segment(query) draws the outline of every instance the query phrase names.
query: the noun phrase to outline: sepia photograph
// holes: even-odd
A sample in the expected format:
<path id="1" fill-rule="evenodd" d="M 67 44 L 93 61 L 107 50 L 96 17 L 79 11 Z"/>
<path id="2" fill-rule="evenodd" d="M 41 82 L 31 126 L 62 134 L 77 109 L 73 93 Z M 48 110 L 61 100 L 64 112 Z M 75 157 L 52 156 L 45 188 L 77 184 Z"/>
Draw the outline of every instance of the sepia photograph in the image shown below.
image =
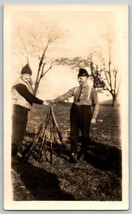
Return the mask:
<path id="1" fill-rule="evenodd" d="M 4 15 L 3 22 L 4 29 L 3 34 L 4 43 L 3 47 L 4 65 L 3 77 L 4 93 L 4 182 L 4 210 L 127 210 L 129 206 L 129 179 L 128 111 L 128 67 L 129 63 L 128 46 L 128 4 L 90 4 L 86 3 L 80 4 L 50 4 L 5 4 L 3 8 Z"/>

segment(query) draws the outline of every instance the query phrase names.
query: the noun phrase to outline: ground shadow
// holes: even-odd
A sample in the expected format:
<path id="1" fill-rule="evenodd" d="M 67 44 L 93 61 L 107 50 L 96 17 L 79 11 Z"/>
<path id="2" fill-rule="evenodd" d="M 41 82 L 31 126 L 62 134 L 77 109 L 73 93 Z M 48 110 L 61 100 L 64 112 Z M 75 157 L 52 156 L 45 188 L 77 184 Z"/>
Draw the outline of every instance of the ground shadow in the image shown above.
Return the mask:
<path id="1" fill-rule="evenodd" d="M 94 141 L 91 140 L 89 144 L 89 148 L 86 155 L 85 156 L 85 161 L 90 164 L 99 169 L 109 171 L 113 171 L 116 175 L 121 177 L 122 173 L 122 154 L 121 150 L 116 147 L 108 145 L 109 144 L 104 144 L 100 142 Z M 54 143 L 52 148 L 53 150 L 52 152 L 61 158 L 65 159 L 66 161 L 71 162 L 70 151 L 70 140 L 69 138 L 65 144 Z M 81 142 L 81 137 L 80 135 L 79 141 Z M 81 147 L 81 143 L 79 143 L 79 147 Z"/>
<path id="2" fill-rule="evenodd" d="M 21 179 L 27 190 L 28 191 L 32 194 L 33 198 L 33 200 L 75 200 L 72 194 L 70 194 L 60 189 L 59 182 L 56 174 L 52 173 L 49 172 L 41 168 L 33 166 L 31 163 L 27 162 L 27 163 L 16 164 L 12 164 L 12 168 L 19 174 Z M 21 200 L 18 198 L 16 199 L 15 194 L 15 188 L 14 190 L 14 200 L 19 200 Z M 27 199 L 22 199 L 25 200 Z"/>
<path id="3" fill-rule="evenodd" d="M 122 155 L 121 150 L 116 147 L 103 144 L 99 142 L 91 141 L 89 147 L 88 151 L 85 157 L 85 160 L 89 163 L 95 167 L 100 169 L 102 170 L 113 171 L 116 175 L 121 176 L 122 174 Z"/>
<path id="4" fill-rule="evenodd" d="M 122 173 L 122 154 L 121 150 L 116 147 L 105 144 L 98 142 L 92 141 L 89 143 L 89 147 L 87 152 L 85 156 L 85 161 L 88 163 L 101 170 L 110 171 L 114 172 L 117 176 L 121 177 Z M 59 156 L 64 159 L 68 161 L 70 161 L 70 141 L 67 142 L 66 147 L 63 145 L 58 145 L 56 144 L 54 148 L 54 152 Z M 79 146 L 81 150 L 81 142 L 79 145 Z"/>

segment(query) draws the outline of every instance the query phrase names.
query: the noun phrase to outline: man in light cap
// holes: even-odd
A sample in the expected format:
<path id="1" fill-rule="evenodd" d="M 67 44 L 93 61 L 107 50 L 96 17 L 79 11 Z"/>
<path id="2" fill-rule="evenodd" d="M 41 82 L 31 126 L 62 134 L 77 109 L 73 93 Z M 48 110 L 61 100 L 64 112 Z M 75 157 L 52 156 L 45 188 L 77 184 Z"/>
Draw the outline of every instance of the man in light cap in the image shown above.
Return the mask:
<path id="1" fill-rule="evenodd" d="M 50 100 L 49 103 L 57 103 L 62 102 L 67 99 L 73 96 L 74 97 L 74 101 L 71 107 L 70 114 L 70 123 L 71 129 L 70 133 L 71 145 L 71 151 L 74 162 L 77 162 L 77 159 L 84 160 L 88 147 L 89 143 L 89 137 L 90 127 L 91 123 L 96 123 L 96 120 L 98 112 L 99 107 L 98 103 L 98 99 L 96 90 L 92 87 L 88 85 L 88 81 L 89 75 L 86 69 L 82 68 L 79 69 L 78 78 L 79 86 L 75 87 L 71 89 L 66 93 L 60 96 L 53 100 Z M 81 129 L 82 137 L 82 144 L 80 153 L 78 155 L 78 153 L 79 129 L 80 131 Z"/>
<path id="2" fill-rule="evenodd" d="M 24 136 L 26 130 L 26 126 L 28 118 L 28 113 L 33 103 L 42 104 L 40 105 L 47 104 L 47 103 L 42 100 L 38 98 L 33 95 L 33 91 L 31 83 L 31 78 L 32 72 L 30 67 L 27 63 L 22 69 L 21 72 L 21 76 L 17 79 L 12 88 L 12 94 L 13 106 L 12 125 L 12 154 L 13 158 L 14 156 L 18 158 L 18 159 L 22 159 L 23 152 L 22 147 Z"/>

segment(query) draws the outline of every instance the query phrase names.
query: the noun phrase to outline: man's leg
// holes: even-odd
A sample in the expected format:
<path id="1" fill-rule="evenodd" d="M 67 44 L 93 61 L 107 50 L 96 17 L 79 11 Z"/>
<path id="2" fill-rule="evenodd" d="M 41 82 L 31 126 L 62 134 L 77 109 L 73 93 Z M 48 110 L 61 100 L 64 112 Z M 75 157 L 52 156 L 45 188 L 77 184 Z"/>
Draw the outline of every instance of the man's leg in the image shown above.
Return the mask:
<path id="1" fill-rule="evenodd" d="M 18 153 L 22 154 L 22 145 L 26 129 L 27 120 L 28 114 L 28 110 L 26 110 L 18 106 L 14 106 L 14 108 L 12 120 L 12 154 L 13 156 L 17 154 Z"/>
<path id="2" fill-rule="evenodd" d="M 70 117 L 71 131 L 70 130 L 71 145 L 71 152 L 76 154 L 77 157 L 78 147 L 78 141 L 79 127 L 78 112 L 78 106 L 73 104 L 71 108 Z"/>
<path id="3" fill-rule="evenodd" d="M 82 145 L 81 149 L 80 158 L 81 159 L 83 160 L 88 149 L 89 144 L 90 140 L 89 136 L 90 134 L 90 128 L 92 115 L 91 112 L 91 108 L 88 106 L 81 106 L 80 109 L 79 116 L 81 125 L 82 139 Z"/>

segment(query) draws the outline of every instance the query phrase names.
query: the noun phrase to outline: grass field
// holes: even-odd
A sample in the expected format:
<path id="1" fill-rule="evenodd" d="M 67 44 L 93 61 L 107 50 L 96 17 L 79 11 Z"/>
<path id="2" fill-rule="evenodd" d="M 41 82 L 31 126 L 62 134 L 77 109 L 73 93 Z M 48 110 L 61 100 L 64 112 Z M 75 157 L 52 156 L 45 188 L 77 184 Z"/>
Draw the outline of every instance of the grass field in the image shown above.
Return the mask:
<path id="1" fill-rule="evenodd" d="M 122 156 L 120 134 L 120 127 L 119 108 L 114 108 L 108 105 L 100 105 L 99 113 L 96 125 L 91 126 L 91 142 L 85 160 L 76 164 L 72 163 L 66 154 L 60 152 L 59 147 L 53 153 L 53 162 L 51 163 L 45 160 L 44 162 L 40 163 L 36 161 L 31 157 L 30 157 L 28 162 L 19 164 L 15 163 L 12 163 L 12 177 L 14 200 L 18 201 L 22 200 L 26 201 L 33 200 L 73 200 L 96 201 L 122 201 Z M 66 143 L 68 148 L 71 148 L 68 140 L 70 130 L 69 127 L 69 120 L 70 104 L 66 103 L 54 106 L 54 111 L 59 128 Z M 28 140 L 32 140 L 31 136 L 37 132 L 39 126 L 43 120 L 43 118 L 49 108 L 35 105 L 32 109 L 29 115 L 29 120 L 27 128 L 28 135 L 27 136 Z"/>

